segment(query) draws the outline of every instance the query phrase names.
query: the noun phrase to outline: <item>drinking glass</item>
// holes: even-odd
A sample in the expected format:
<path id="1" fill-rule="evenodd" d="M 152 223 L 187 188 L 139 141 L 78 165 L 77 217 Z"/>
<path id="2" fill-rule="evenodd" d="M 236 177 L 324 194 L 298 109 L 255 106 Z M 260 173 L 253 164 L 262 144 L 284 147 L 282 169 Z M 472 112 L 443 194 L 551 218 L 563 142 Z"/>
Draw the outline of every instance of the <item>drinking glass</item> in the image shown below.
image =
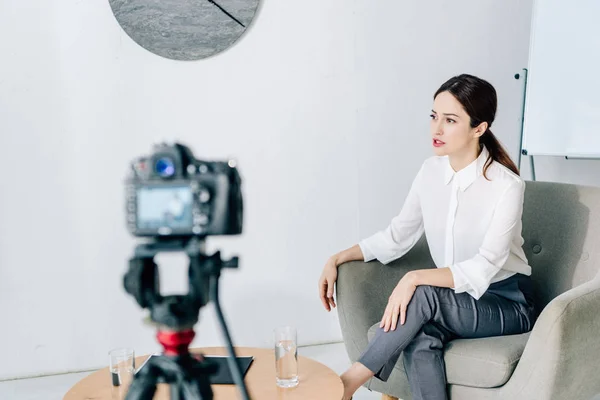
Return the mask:
<path id="1" fill-rule="evenodd" d="M 274 332 L 276 372 L 276 384 L 280 387 L 285 388 L 289 388 L 297 386 L 299 382 L 298 375 L 297 348 L 297 333 L 295 328 L 288 326 L 276 328 Z"/>
<path id="2" fill-rule="evenodd" d="M 117 348 L 119 349 L 114 349 L 109 352 L 110 364 L 110 370 L 113 387 L 117 388 L 118 386 L 120 392 L 126 393 L 127 390 L 133 379 L 135 371 L 135 354 L 133 349 L 127 348 Z"/>

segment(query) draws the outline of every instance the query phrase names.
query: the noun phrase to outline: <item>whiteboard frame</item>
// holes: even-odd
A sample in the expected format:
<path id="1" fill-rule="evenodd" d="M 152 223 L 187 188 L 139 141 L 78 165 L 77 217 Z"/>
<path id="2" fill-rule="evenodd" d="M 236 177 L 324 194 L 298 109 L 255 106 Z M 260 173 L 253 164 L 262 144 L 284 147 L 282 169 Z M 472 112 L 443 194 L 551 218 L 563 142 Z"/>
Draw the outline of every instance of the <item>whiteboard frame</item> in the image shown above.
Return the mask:
<path id="1" fill-rule="evenodd" d="M 539 152 L 530 153 L 526 146 L 526 136 L 525 125 L 526 113 L 528 106 L 527 99 L 530 88 L 529 72 L 534 62 L 532 55 L 535 47 L 535 37 L 538 18 L 538 9 L 539 5 L 542 0 L 534 0 L 533 3 L 532 16 L 530 32 L 530 41 L 528 59 L 528 67 L 525 74 L 525 86 L 524 91 L 521 124 L 521 137 L 519 153 L 519 159 L 521 154 L 531 157 L 531 165 L 532 171 L 534 171 L 533 156 L 540 156 L 563 157 L 567 159 L 596 160 L 600 160 L 600 153 L 596 154 L 586 154 L 576 153 L 560 154 Z M 533 180 L 535 180 L 535 172 L 532 172 Z M 518 168 L 520 168 L 520 159 Z"/>

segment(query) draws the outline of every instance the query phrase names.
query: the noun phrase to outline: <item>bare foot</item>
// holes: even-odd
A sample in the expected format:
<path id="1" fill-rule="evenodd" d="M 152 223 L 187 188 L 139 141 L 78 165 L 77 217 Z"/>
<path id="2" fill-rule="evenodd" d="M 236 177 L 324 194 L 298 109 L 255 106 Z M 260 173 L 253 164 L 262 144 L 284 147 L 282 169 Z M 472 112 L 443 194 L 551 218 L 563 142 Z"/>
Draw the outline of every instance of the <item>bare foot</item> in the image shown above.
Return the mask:
<path id="1" fill-rule="evenodd" d="M 344 386 L 344 394 L 342 400 L 351 400 L 354 393 L 375 374 L 362 364 L 357 362 L 356 362 L 345 372 L 342 374 L 341 379 Z"/>

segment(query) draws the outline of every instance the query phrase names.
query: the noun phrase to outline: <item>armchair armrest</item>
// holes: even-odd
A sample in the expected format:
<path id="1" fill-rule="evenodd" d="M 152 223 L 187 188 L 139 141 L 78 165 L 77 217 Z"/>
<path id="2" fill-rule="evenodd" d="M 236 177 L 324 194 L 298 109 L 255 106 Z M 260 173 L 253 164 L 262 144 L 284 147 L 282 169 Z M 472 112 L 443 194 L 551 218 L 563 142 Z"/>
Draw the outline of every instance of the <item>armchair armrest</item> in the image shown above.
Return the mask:
<path id="1" fill-rule="evenodd" d="M 347 351 L 352 361 L 356 361 L 368 343 L 367 333 L 369 328 L 381 319 L 389 297 L 399 280 L 408 272 L 412 270 L 430 268 L 434 266 L 425 238 L 423 236 L 418 243 L 404 256 L 386 265 L 375 260 L 367 263 L 359 261 L 348 262 L 339 266 L 336 290 L 337 309 L 343 337 Z"/>
<path id="2" fill-rule="evenodd" d="M 500 389 L 500 398 L 533 398 L 542 400 L 559 399 L 589 399 L 600 392 L 600 380 L 598 376 L 600 369 L 600 276 L 558 296 L 550 302 L 542 312 L 534 326 L 523 354 L 510 380 Z"/>

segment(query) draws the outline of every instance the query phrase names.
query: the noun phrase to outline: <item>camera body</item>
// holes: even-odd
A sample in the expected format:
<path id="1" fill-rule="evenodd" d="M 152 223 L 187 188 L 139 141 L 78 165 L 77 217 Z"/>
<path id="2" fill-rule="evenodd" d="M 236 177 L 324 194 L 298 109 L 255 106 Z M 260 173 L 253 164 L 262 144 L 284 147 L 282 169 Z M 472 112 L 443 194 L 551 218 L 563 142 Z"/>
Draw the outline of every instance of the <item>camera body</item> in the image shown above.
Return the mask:
<path id="1" fill-rule="evenodd" d="M 131 163 L 131 171 L 126 180 L 126 219 L 129 232 L 136 237 L 177 238 L 203 237 L 211 235 L 236 235 L 242 233 L 243 207 L 240 176 L 234 162 L 208 161 L 196 159 L 188 147 L 180 143 L 168 144 L 164 143 L 155 146 L 151 155 L 138 158 Z"/>

